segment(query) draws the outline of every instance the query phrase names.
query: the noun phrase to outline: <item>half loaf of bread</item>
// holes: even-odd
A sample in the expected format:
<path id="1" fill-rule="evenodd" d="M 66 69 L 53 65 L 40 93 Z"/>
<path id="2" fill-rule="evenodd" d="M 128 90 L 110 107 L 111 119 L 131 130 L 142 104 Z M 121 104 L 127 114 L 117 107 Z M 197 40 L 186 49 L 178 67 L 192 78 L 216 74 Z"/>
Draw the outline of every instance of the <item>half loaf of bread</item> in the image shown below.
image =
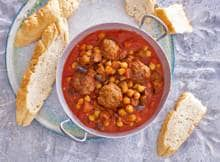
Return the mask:
<path id="1" fill-rule="evenodd" d="M 34 51 L 29 65 L 24 75 L 19 89 L 17 93 L 16 104 L 16 120 L 18 125 L 26 126 L 30 124 L 41 108 L 44 102 L 50 94 L 56 75 L 56 68 L 59 57 L 61 56 L 65 47 L 68 42 L 68 24 L 66 19 L 61 18 L 55 23 L 49 25 L 43 33 L 41 39 L 37 43 Z"/>
<path id="2" fill-rule="evenodd" d="M 204 106 L 203 106 L 201 102 L 190 93 L 186 92 L 181 95 L 176 103 L 175 107 L 173 111 L 169 112 L 163 124 L 158 137 L 157 145 L 157 149 L 158 155 L 166 157 L 171 155 L 177 151 L 178 149 L 190 135 L 195 127 L 203 117 L 207 110 L 208 109 Z"/>
<path id="3" fill-rule="evenodd" d="M 183 33 L 188 32 L 192 32 L 193 30 L 193 29 L 187 17 L 183 7 L 181 4 L 175 4 L 165 8 L 156 8 L 155 12 L 156 16 L 158 16 L 167 26 L 170 34 Z"/>
<path id="4" fill-rule="evenodd" d="M 51 24 L 55 22 L 61 17 L 67 18 L 72 15 L 77 8 L 78 8 L 80 1 L 81 0 L 49 0 L 45 6 L 44 6 L 36 12 L 31 15 L 24 20 L 21 25 L 16 34 L 15 42 L 15 46 L 18 47 L 22 47 L 27 45 L 37 40 L 41 37 L 43 31 Z"/>

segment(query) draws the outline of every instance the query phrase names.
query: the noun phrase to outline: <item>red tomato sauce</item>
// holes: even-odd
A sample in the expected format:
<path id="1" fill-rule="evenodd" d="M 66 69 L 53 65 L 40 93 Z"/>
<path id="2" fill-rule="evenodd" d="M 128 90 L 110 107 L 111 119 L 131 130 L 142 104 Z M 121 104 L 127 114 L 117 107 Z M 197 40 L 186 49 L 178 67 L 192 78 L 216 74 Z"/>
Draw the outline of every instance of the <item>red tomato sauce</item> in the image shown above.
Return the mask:
<path id="1" fill-rule="evenodd" d="M 72 50 L 65 63 L 62 78 L 62 87 L 65 99 L 69 107 L 73 113 L 85 126 L 101 131 L 110 133 L 127 131 L 136 128 L 149 120 L 157 109 L 163 93 L 164 85 L 164 77 L 162 65 L 154 50 L 146 40 L 140 35 L 134 32 L 125 30 L 116 29 L 114 30 L 100 30 L 92 33 L 82 39 Z M 115 78 L 114 86 L 115 85 L 122 89 L 122 98 L 119 97 L 120 105 L 116 108 L 111 109 L 99 104 L 98 99 L 101 89 L 106 85 L 110 84 L 110 77 Z M 76 70 L 76 66 L 81 66 L 88 70 L 92 68 L 94 75 L 90 87 L 93 83 L 95 87 L 91 93 L 87 94 L 83 94 L 75 87 L 74 89 L 74 84 L 79 83 L 76 81 L 77 73 L 81 73 Z M 103 39 L 113 40 L 120 49 L 119 52 L 119 56 L 125 53 L 126 56 L 118 60 L 109 60 L 102 56 L 101 62 L 94 62 L 93 57 L 95 49 L 99 49 L 101 55 L 108 50 L 103 48 Z M 128 77 L 132 67 L 130 67 L 131 62 L 127 61 L 129 58 L 137 60 L 146 65 L 150 72 L 150 75 L 143 84 L 136 82 L 132 77 Z M 119 69 L 113 69 L 114 74 L 109 75 L 105 74 L 107 79 L 103 83 L 96 80 L 94 76 L 99 75 L 97 68 L 98 64 L 103 65 L 106 70 L 107 64 L 113 64 L 118 61 L 122 68 L 122 62 L 126 62 L 129 67 L 125 68 L 126 72 L 122 75 L 119 74 Z M 128 85 L 130 90 L 140 94 L 140 98 L 136 100 L 134 94 L 131 98 L 127 96 L 129 93 L 121 88 L 122 82 Z M 126 103 L 124 100 L 125 96 L 129 98 L 131 103 Z M 85 85 L 83 78 L 79 85 L 80 87 Z M 138 91 L 138 87 L 144 87 L 144 91 Z M 84 53 L 86 53 L 85 59 L 83 61 Z M 132 109 L 128 111 L 129 104 Z M 121 96 L 117 92 L 115 95 Z M 78 74 L 81 75 L 89 75 L 87 74 Z M 101 88 L 97 87 L 101 84 Z M 93 89 L 93 86 L 88 88 Z M 119 80 L 124 78 L 126 80 Z M 132 81 L 133 86 L 130 85 Z M 137 94 L 136 98 L 138 98 Z"/>

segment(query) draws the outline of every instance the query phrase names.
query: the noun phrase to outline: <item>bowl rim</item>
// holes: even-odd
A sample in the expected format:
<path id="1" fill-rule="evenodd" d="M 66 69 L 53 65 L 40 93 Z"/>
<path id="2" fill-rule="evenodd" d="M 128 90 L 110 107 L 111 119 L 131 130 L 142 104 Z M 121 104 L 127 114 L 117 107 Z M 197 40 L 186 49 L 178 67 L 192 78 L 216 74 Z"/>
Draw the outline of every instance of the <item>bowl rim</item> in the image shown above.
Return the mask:
<path id="1" fill-rule="evenodd" d="M 60 58 L 58 62 L 57 70 L 56 75 L 56 89 L 59 101 L 65 113 L 71 121 L 84 131 L 94 135 L 96 136 L 108 138 L 118 138 L 127 137 L 136 134 L 145 129 L 155 120 L 162 108 L 168 96 L 171 86 L 171 71 L 170 66 L 168 60 L 164 51 L 158 42 L 151 36 L 147 33 L 140 29 L 135 26 L 130 25 L 122 23 L 101 23 L 103 24 L 99 24 L 92 26 L 81 32 L 72 39 L 69 43 L 65 49 L 63 54 Z M 150 118 L 150 119 L 145 122 L 139 126 L 127 131 L 110 133 L 106 132 L 99 131 L 88 127 L 80 121 L 76 115 L 71 111 L 64 97 L 64 95 L 62 89 L 62 81 L 63 69 L 66 62 L 72 50 L 83 38 L 91 33 L 92 33 L 99 30 L 110 30 L 113 29 L 121 29 L 131 31 L 133 31 L 142 36 L 151 46 L 155 51 L 160 60 L 163 65 L 163 69 L 166 74 L 166 76 L 164 73 L 164 88 L 162 96 L 158 105 L 157 109 Z M 162 58 L 164 60 L 161 60 L 161 56 Z"/>

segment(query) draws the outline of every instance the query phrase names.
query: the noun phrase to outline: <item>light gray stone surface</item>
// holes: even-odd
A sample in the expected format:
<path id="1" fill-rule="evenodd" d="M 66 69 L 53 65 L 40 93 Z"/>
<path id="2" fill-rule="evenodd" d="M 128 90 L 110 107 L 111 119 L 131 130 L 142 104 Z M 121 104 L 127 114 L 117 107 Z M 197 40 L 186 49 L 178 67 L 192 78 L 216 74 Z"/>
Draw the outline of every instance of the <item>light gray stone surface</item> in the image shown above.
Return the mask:
<path id="1" fill-rule="evenodd" d="M 194 32 L 190 34 L 180 35 L 175 36 L 176 54 L 176 64 L 172 88 L 167 102 L 157 119 L 147 130 L 132 137 L 115 140 L 108 140 L 90 141 L 84 144 L 78 143 L 49 131 L 34 121 L 31 126 L 24 128 L 16 127 L 15 118 L 15 99 L 8 82 L 5 61 L 5 52 L 7 33 L 14 17 L 24 2 L 20 0 L 0 0 L 0 96 L 0 162 L 33 162 L 76 161 L 91 162 L 95 161 L 100 162 L 132 162 L 147 161 L 186 162 L 215 162 L 220 161 L 220 71 L 220 5 L 219 0 L 159 0 L 159 5 L 167 6 L 176 2 L 182 3 L 185 6 L 187 14 L 192 23 L 194 28 Z M 162 121 L 167 113 L 171 108 L 179 94 L 184 91 L 192 91 L 208 108 L 208 112 L 205 118 L 187 141 L 173 157 L 165 159 L 157 157 L 155 150 L 155 144 L 157 135 Z"/>

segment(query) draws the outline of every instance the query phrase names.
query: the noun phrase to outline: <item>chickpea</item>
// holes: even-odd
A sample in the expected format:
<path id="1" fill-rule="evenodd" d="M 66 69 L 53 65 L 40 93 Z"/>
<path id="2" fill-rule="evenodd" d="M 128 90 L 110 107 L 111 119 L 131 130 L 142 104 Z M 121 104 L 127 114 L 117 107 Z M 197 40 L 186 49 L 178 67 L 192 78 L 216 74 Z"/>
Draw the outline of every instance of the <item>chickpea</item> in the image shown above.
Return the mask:
<path id="1" fill-rule="evenodd" d="M 124 80 L 120 85 L 121 88 L 123 93 L 126 93 L 128 90 L 128 86 L 126 82 Z"/>
<path id="2" fill-rule="evenodd" d="M 135 114 L 130 114 L 132 115 L 129 115 L 127 119 L 128 119 L 129 122 L 134 122 L 137 118 Z"/>
<path id="3" fill-rule="evenodd" d="M 96 62 L 100 62 L 102 59 L 102 55 L 100 53 L 96 53 L 96 51 L 93 55 L 93 61 Z"/>
<path id="4" fill-rule="evenodd" d="M 100 89 L 102 86 L 102 84 L 98 82 L 96 85 L 96 89 Z"/>
<path id="5" fill-rule="evenodd" d="M 123 122 L 118 120 L 116 123 L 116 124 L 118 127 L 122 127 L 123 126 Z"/>
<path id="6" fill-rule="evenodd" d="M 105 120 L 103 123 L 104 126 L 107 127 L 111 124 L 110 123 L 109 120 Z"/>
<path id="7" fill-rule="evenodd" d="M 84 64 L 88 64 L 90 61 L 90 57 L 86 55 L 83 55 L 80 60 L 81 63 Z"/>
<path id="8" fill-rule="evenodd" d="M 98 118 L 100 114 L 100 110 L 95 110 L 94 115 L 97 119 Z"/>
<path id="9" fill-rule="evenodd" d="M 90 102 L 91 100 L 90 96 L 86 95 L 84 98 L 84 99 L 86 102 Z"/>
<path id="10" fill-rule="evenodd" d="M 122 62 L 121 64 L 121 68 L 126 68 L 124 69 L 128 68 L 128 66 L 127 62 Z"/>
<path id="11" fill-rule="evenodd" d="M 133 87 L 133 83 L 130 79 L 128 82 L 128 86 L 129 88 Z"/>
<path id="12" fill-rule="evenodd" d="M 127 105 L 126 108 L 125 108 L 128 113 L 133 113 L 134 111 L 134 107 L 131 105 Z"/>
<path id="13" fill-rule="evenodd" d="M 99 39 L 104 39 L 105 35 L 106 34 L 102 32 L 102 34 L 101 32 L 98 36 Z"/>
<path id="14" fill-rule="evenodd" d="M 127 79 L 126 78 L 125 76 L 121 76 L 119 79 L 121 80 L 119 81 L 123 81 Z"/>
<path id="15" fill-rule="evenodd" d="M 139 85 L 137 87 L 138 92 L 140 92 L 140 93 L 144 91 L 145 90 L 145 86 Z"/>
<path id="16" fill-rule="evenodd" d="M 106 64 L 106 66 L 112 66 L 112 62 L 111 61 L 107 61 Z"/>
<path id="17" fill-rule="evenodd" d="M 79 55 L 82 56 L 87 54 L 85 53 L 87 52 L 83 51 L 82 52 L 81 51 Z"/>
<path id="18" fill-rule="evenodd" d="M 148 46 L 144 46 L 143 50 L 146 51 L 148 51 L 149 46 L 148 48 Z"/>
<path id="19" fill-rule="evenodd" d="M 78 104 L 82 105 L 84 103 L 84 99 L 82 98 L 80 98 L 77 103 Z"/>
<path id="20" fill-rule="evenodd" d="M 86 113 L 88 113 L 92 111 L 93 107 L 89 102 L 84 102 L 83 108 L 83 112 Z"/>
<path id="21" fill-rule="evenodd" d="M 155 70 L 156 66 L 155 64 L 151 62 L 149 65 L 149 66 L 151 70 Z"/>
<path id="22" fill-rule="evenodd" d="M 90 50 L 88 50 L 85 54 L 85 55 L 90 56 L 92 55 L 92 51 Z"/>
<path id="23" fill-rule="evenodd" d="M 95 116 L 93 115 L 89 115 L 88 117 L 90 121 L 94 122 L 95 120 Z"/>
<path id="24" fill-rule="evenodd" d="M 101 53 L 100 49 L 98 48 L 100 47 L 94 47 L 93 51 L 95 52 L 93 53 Z"/>
<path id="25" fill-rule="evenodd" d="M 120 81 L 119 80 L 115 80 L 115 82 L 117 85 Z"/>
<path id="26" fill-rule="evenodd" d="M 140 94 L 139 92 L 134 92 L 134 97 L 133 95 L 134 99 L 139 99 L 141 95 Z"/>
<path id="27" fill-rule="evenodd" d="M 138 88 L 139 84 L 135 84 L 133 88 L 136 89 Z"/>
<path id="28" fill-rule="evenodd" d="M 76 105 L 76 109 L 80 109 L 82 105 L 81 105 L 77 103 Z"/>
<path id="29" fill-rule="evenodd" d="M 128 54 L 131 55 L 135 54 L 134 53 L 134 51 L 133 50 L 129 50 Z"/>
<path id="30" fill-rule="evenodd" d="M 118 72 L 121 76 L 122 75 L 126 73 L 126 69 L 122 68 L 120 68 L 119 70 L 118 68 Z"/>
<path id="31" fill-rule="evenodd" d="M 97 73 L 102 74 L 105 72 L 105 69 L 103 65 L 102 64 L 98 64 Z"/>
<path id="32" fill-rule="evenodd" d="M 151 51 L 147 50 L 149 51 L 146 51 L 146 55 L 147 57 L 151 57 L 152 54 Z"/>
<path id="33" fill-rule="evenodd" d="M 87 45 L 86 49 L 88 50 L 92 50 L 93 48 L 93 46 L 91 45 Z"/>
<path id="34" fill-rule="evenodd" d="M 135 91 L 131 89 L 128 89 L 126 94 L 127 94 L 128 97 L 132 97 Z"/>
<path id="35" fill-rule="evenodd" d="M 130 127 L 134 126 L 134 122 L 130 122 L 129 125 L 130 126 L 132 126 Z"/>
<path id="36" fill-rule="evenodd" d="M 123 98 L 123 103 L 126 104 L 130 104 L 131 101 L 130 98 L 126 97 Z"/>
<path id="37" fill-rule="evenodd" d="M 116 80 L 114 76 L 111 76 L 109 80 L 111 82 L 115 82 L 115 80 Z"/>
<path id="38" fill-rule="evenodd" d="M 104 64 L 108 61 L 106 59 L 102 59 L 102 63 Z"/>
<path id="39" fill-rule="evenodd" d="M 135 122 L 137 123 L 141 121 L 141 117 L 139 116 L 138 115 Z"/>
<path id="40" fill-rule="evenodd" d="M 118 113 L 121 117 L 126 116 L 127 113 L 126 112 L 124 109 L 119 109 Z"/>
<path id="41" fill-rule="evenodd" d="M 155 66 L 159 69 L 161 66 L 162 65 L 158 64 Z"/>
<path id="42" fill-rule="evenodd" d="M 73 62 L 71 66 L 73 70 L 74 69 L 77 67 L 78 63 L 77 62 Z"/>
<path id="43" fill-rule="evenodd" d="M 105 71 L 107 74 L 114 74 L 115 72 L 115 70 L 110 66 L 106 66 Z"/>

